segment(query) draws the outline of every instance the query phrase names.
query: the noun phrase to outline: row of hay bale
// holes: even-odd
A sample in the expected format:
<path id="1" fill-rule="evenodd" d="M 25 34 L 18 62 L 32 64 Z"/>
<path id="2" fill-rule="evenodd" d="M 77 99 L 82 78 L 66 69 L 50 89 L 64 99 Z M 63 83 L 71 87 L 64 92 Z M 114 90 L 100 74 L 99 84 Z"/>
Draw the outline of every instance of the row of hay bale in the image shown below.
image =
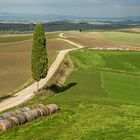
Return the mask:
<path id="1" fill-rule="evenodd" d="M 24 124 L 42 116 L 46 116 L 50 115 L 54 113 L 59 109 L 57 105 L 55 104 L 51 104 L 44 106 L 46 105 L 40 104 L 36 104 L 38 105 L 33 105 L 29 107 L 24 107 L 20 109 L 13 111 L 14 112 L 5 113 L 1 115 L 0 116 L 0 130 L 4 131 L 11 128 L 15 126 Z"/>

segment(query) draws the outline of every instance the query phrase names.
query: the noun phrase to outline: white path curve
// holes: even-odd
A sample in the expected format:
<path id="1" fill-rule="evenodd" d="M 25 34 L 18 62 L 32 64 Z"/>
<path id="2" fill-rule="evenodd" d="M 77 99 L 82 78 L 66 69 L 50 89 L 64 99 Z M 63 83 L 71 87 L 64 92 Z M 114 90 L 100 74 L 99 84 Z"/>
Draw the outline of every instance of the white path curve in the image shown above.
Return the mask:
<path id="1" fill-rule="evenodd" d="M 0 112 L 11 108 L 19 105 L 27 101 L 33 97 L 34 95 L 34 91 L 36 91 L 37 82 L 36 84 L 36 82 L 34 83 L 28 87 L 24 89 L 23 90 L 18 92 L 12 97 L 8 99 L 7 99 L 0 103 Z M 51 66 L 48 71 L 48 76 L 47 74 L 46 78 L 42 79 L 39 83 L 40 83 L 39 85 L 39 89 L 43 87 L 50 79 L 56 71 L 63 60 L 66 54 L 71 51 L 80 48 L 83 48 L 84 46 L 79 45 L 73 42 L 66 39 L 60 39 L 67 42 L 78 47 L 78 48 L 71 49 L 68 49 L 60 51 L 58 55 L 57 56 L 57 57 Z M 64 38 L 63 34 L 62 32 L 59 36 Z"/>

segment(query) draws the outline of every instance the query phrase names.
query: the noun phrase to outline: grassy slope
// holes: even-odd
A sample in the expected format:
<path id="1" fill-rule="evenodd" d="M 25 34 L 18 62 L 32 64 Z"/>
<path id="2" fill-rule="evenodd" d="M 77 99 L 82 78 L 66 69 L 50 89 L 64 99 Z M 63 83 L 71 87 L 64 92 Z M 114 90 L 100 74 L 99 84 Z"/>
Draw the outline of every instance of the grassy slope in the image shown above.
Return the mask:
<path id="1" fill-rule="evenodd" d="M 116 100 L 128 103 L 137 104 L 139 104 L 140 106 L 140 85 L 139 87 L 140 83 L 140 76 L 137 76 L 125 74 L 106 72 L 102 72 L 102 82 L 106 91 L 108 94 L 108 96 Z"/>
<path id="2" fill-rule="evenodd" d="M 102 81 L 110 82 L 113 86 L 114 80 L 114 74 L 119 74 L 121 70 L 125 71 L 128 70 L 123 65 L 119 66 L 118 62 L 119 69 L 111 70 L 114 72 L 109 75 L 111 80 L 105 77 L 109 76 L 101 70 L 97 70 L 100 68 L 104 68 L 108 67 L 109 70 L 113 69 L 109 67 L 105 65 L 108 61 L 112 62 L 111 64 L 116 63 L 114 62 L 112 54 L 118 54 L 122 56 L 120 60 L 124 63 L 127 61 L 129 63 L 133 63 L 128 59 L 132 54 L 135 60 L 139 59 L 135 52 L 129 53 L 125 53 L 129 56 L 123 58 L 124 52 L 111 52 L 110 55 L 112 56 L 111 60 L 108 53 L 103 51 L 101 52 L 83 51 L 75 51 L 70 54 L 76 65 L 78 69 L 73 72 L 67 81 L 65 85 L 68 85 L 72 83 L 78 83 L 70 88 L 69 88 L 63 92 L 57 94 L 53 96 L 46 100 L 47 93 L 44 91 L 40 93 L 33 99 L 24 105 L 40 102 L 47 104 L 50 103 L 56 103 L 60 106 L 61 110 L 57 113 L 51 116 L 38 119 L 32 122 L 26 124 L 22 126 L 16 127 L 4 133 L 0 132 L 0 138 L 4 140 L 4 139 L 21 140 L 26 139 L 43 140 L 47 139 L 52 140 L 74 140 L 72 139 L 81 140 L 102 140 L 135 139 L 139 139 L 140 137 L 139 132 L 140 128 L 139 123 L 140 125 L 140 106 L 132 105 L 129 98 L 125 98 L 122 94 L 122 98 L 119 102 L 109 97 L 108 91 L 103 88 Z M 139 65 L 134 69 L 131 70 L 134 75 L 134 71 L 138 73 L 140 68 Z M 108 56 L 108 59 L 104 60 L 101 54 Z M 125 82 L 132 79 L 128 76 Z M 119 75 L 118 79 L 121 82 L 122 79 L 120 79 L 121 75 Z M 137 98 L 140 98 L 140 96 L 134 93 Z M 130 104 L 125 104 L 127 99 Z M 108 85 L 104 84 L 107 90 Z M 131 81 L 131 84 L 135 84 L 135 82 Z M 88 62 L 86 61 L 86 57 L 88 57 Z M 136 100 L 136 98 L 132 98 L 131 100 Z M 114 87 L 115 90 L 119 87 Z M 129 72 L 131 72 L 129 68 L 128 67 Z"/>
<path id="3" fill-rule="evenodd" d="M 78 67 L 89 68 L 94 68 L 102 71 L 101 72 L 102 85 L 108 94 L 109 95 L 107 96 L 120 101 L 125 101 L 126 103 L 139 104 L 140 96 L 139 92 L 140 90 L 140 86 L 139 88 L 140 82 L 140 53 L 138 52 L 112 52 L 98 51 L 94 52 L 92 51 L 76 52 L 72 53 L 72 56 L 78 66 Z"/>
<path id="4" fill-rule="evenodd" d="M 140 35 L 136 33 L 131 33 L 117 32 L 105 32 L 101 35 L 103 35 L 103 38 L 108 40 L 111 41 L 125 42 L 134 43 L 140 43 Z"/>
<path id="5" fill-rule="evenodd" d="M 21 36 L 15 36 L 11 37 L 13 36 L 9 37 L 0 37 L 0 43 L 9 43 L 23 41 L 32 39 L 32 36 L 31 35 L 27 36 L 23 36 L 25 35 Z"/>

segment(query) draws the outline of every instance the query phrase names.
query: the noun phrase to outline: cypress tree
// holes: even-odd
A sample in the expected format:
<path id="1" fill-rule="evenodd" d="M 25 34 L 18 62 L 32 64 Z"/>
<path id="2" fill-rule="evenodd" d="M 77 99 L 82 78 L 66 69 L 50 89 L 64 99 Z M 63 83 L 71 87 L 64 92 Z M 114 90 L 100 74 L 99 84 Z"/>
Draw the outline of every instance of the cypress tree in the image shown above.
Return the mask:
<path id="1" fill-rule="evenodd" d="M 34 30 L 33 37 L 32 54 L 31 62 L 32 76 L 35 81 L 37 81 L 37 90 L 38 92 L 39 82 L 40 80 L 46 77 L 48 69 L 48 60 L 46 46 L 46 39 L 44 30 L 42 25 L 38 23 L 37 24 Z"/>

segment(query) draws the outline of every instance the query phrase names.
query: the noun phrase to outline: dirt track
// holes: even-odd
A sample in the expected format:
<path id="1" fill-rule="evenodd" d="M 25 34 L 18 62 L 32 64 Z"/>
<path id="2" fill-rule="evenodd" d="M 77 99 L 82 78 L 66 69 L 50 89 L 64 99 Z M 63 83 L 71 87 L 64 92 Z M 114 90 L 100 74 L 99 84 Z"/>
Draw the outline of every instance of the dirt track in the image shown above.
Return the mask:
<path id="1" fill-rule="evenodd" d="M 23 103 L 30 99 L 34 96 L 34 91 L 36 91 L 36 87 L 37 83 L 35 83 L 30 86 L 17 93 L 12 97 L 0 103 L 0 112 L 5 110 L 16 106 L 21 104 L 22 103 Z M 68 49 L 60 51 L 56 59 L 49 69 L 48 74 L 46 78 L 41 80 L 40 83 L 39 89 L 40 88 L 41 88 L 46 84 L 56 71 L 62 61 L 67 53 L 73 50 L 78 49 L 76 48 L 72 49 Z M 67 42 L 78 47 L 79 48 L 83 48 L 84 46 L 79 45 L 71 41 L 64 39 L 60 39 Z M 63 34 L 60 34 L 60 37 L 63 37 Z"/>

